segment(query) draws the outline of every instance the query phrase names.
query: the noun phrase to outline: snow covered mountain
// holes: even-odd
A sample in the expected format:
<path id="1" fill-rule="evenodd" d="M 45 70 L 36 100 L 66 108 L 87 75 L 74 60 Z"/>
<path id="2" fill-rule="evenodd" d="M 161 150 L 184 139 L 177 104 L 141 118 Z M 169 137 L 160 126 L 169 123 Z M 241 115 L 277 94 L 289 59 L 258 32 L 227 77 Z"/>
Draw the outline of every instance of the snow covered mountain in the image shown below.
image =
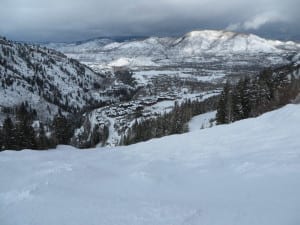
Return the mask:
<path id="1" fill-rule="evenodd" d="M 282 52 L 289 49 L 299 49 L 300 45 L 293 42 L 286 42 L 276 41 L 264 39 L 252 34 L 244 34 L 225 31 L 219 31 L 205 30 L 203 31 L 194 31 L 187 34 L 183 37 L 179 39 L 177 39 L 173 45 L 176 48 L 184 52 L 186 56 L 191 56 L 205 54 L 217 54 L 240 53 L 246 54 L 251 53 L 253 54 L 261 52 L 266 53 L 276 53 Z"/>
<path id="2" fill-rule="evenodd" d="M 113 51 L 117 54 L 139 55 L 143 55 L 145 56 L 150 55 L 154 56 L 162 52 L 170 56 L 173 51 L 181 51 L 184 55 L 195 56 L 210 53 L 226 53 L 253 52 L 251 53 L 262 52 L 269 53 L 276 52 L 280 52 L 284 50 L 291 50 L 299 49 L 300 45 L 292 41 L 286 42 L 277 41 L 264 39 L 252 34 L 245 34 L 226 31 L 202 30 L 204 31 L 193 31 L 179 38 L 171 38 L 165 37 L 161 38 L 157 37 L 152 37 L 140 40 L 131 40 L 123 42 L 114 42 L 108 39 L 97 39 L 77 44 L 76 43 L 63 45 L 61 44 L 56 46 L 53 43 L 49 45 L 58 49 L 66 53 L 78 53 L 104 51 L 108 52 Z"/>
<path id="3" fill-rule="evenodd" d="M 225 31 L 204 30 L 202 31 L 193 31 L 179 38 L 167 37 L 160 38 L 158 37 L 152 37 L 140 40 L 131 40 L 123 42 L 116 42 L 105 40 L 94 40 L 78 44 L 54 45 L 47 45 L 50 47 L 54 47 L 68 55 L 81 61 L 86 62 L 100 64 L 108 64 L 114 61 L 113 66 L 124 66 L 123 62 L 119 65 L 115 62 L 118 60 L 134 59 L 135 61 L 127 64 L 130 66 L 152 66 L 171 65 L 180 62 L 200 62 L 204 60 L 200 57 L 212 56 L 216 56 L 241 55 L 245 56 L 250 55 L 259 55 L 266 54 L 276 56 L 291 52 L 299 51 L 300 45 L 294 42 L 284 42 L 264 39 L 252 34 L 244 34 Z M 285 58 L 281 57 L 282 62 Z"/>
<path id="4" fill-rule="evenodd" d="M 300 143 L 299 139 L 300 105 L 288 105 L 280 109 L 252 119 L 243 120 L 232 124 L 154 140 L 126 147 L 119 147 L 111 149 L 99 149 L 80 151 L 68 146 L 60 146 L 57 150 L 47 151 L 27 151 L 18 152 L 10 151 L 0 152 L 0 175 L 1 179 L 0 192 L 0 221 L 6 225 L 17 225 L 32 224 L 55 225 L 59 224 L 70 225 L 76 224 L 137 225 L 169 224 L 180 225 L 217 225 L 228 224 L 251 225 L 255 224 L 266 225 L 300 224 Z"/>

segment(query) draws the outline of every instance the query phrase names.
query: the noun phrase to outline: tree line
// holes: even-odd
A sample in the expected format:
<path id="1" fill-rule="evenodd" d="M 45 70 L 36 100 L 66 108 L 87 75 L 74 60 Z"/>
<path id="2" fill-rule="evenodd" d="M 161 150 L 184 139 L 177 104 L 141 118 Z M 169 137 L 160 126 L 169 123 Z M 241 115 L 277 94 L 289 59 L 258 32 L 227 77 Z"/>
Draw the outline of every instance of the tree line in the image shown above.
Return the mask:
<path id="1" fill-rule="evenodd" d="M 25 149 L 42 150 L 51 148 L 55 148 L 59 144 L 69 144 L 71 138 L 73 134 L 74 128 L 74 124 L 71 119 L 62 114 L 63 113 L 59 110 L 57 114 L 51 122 L 47 126 L 40 122 L 36 120 L 37 116 L 36 111 L 31 109 L 29 105 L 25 102 L 19 106 L 12 108 L 5 108 L 3 112 L 10 112 L 10 117 L 8 113 L 3 123 L 3 125 L 0 129 L 0 150 L 20 150 Z"/>
<path id="2" fill-rule="evenodd" d="M 293 69 L 290 65 L 273 70 L 271 69 L 267 69 L 263 71 L 257 76 L 253 78 L 246 77 L 241 79 L 235 84 L 227 82 L 222 91 L 218 105 L 216 118 L 217 124 L 225 124 L 251 117 L 255 117 L 265 112 L 273 110 L 291 102 L 299 94 L 300 86 L 299 78 L 293 75 L 293 71 L 299 71 L 299 67 Z"/>

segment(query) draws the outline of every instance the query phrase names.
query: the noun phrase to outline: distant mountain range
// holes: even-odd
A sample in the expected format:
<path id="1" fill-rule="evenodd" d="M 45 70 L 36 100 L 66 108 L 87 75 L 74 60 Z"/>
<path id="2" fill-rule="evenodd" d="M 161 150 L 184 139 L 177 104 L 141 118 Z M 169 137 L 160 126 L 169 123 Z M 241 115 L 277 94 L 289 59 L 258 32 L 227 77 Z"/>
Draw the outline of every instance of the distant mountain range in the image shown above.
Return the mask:
<path id="1" fill-rule="evenodd" d="M 100 65 L 101 68 L 108 66 L 148 67 L 157 66 L 177 66 L 183 63 L 200 63 L 204 61 L 217 61 L 216 57 L 222 57 L 221 61 L 225 61 L 229 58 L 238 56 L 237 61 L 244 57 L 246 61 L 250 61 L 249 57 L 255 56 L 255 58 L 263 56 L 263 61 L 259 60 L 264 64 L 285 63 L 287 54 L 292 55 L 300 50 L 300 44 L 292 41 L 283 42 L 283 41 L 265 39 L 252 34 L 245 34 L 226 31 L 205 30 L 201 31 L 192 31 L 181 37 L 153 37 L 134 39 L 130 39 L 122 41 L 115 41 L 114 39 L 102 38 L 94 39 L 81 42 L 69 43 L 48 43 L 46 47 L 55 49 L 64 53 L 70 57 L 91 65 Z M 275 62 L 271 56 L 275 56 L 277 58 Z"/>

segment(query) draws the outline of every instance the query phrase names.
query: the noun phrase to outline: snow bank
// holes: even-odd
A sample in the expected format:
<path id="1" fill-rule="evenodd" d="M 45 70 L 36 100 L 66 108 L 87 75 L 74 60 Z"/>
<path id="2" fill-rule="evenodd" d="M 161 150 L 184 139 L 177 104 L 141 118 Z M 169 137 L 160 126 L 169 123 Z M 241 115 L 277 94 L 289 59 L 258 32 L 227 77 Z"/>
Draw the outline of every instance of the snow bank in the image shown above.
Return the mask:
<path id="1" fill-rule="evenodd" d="M 6 151 L 0 153 L 0 224 L 11 225 L 64 225 L 85 224 L 94 225 L 102 224 L 109 225 L 126 224 L 135 225 L 139 224 L 210 225 L 236 224 L 241 225 L 281 225 L 285 224 L 296 225 L 300 223 L 300 143 L 299 139 L 300 105 L 289 105 L 283 108 L 254 119 L 243 120 L 230 125 L 218 126 L 181 135 L 176 135 L 125 147 L 80 151 L 67 146 L 60 146 L 57 150 L 36 152 L 27 150 L 20 152 Z"/>

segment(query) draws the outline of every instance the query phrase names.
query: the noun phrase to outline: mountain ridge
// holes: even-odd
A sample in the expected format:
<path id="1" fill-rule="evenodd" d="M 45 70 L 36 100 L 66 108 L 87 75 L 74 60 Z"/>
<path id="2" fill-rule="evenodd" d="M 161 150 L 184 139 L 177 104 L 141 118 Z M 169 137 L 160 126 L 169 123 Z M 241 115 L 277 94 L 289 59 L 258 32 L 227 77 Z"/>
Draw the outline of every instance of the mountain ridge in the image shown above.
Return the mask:
<path id="1" fill-rule="evenodd" d="M 101 39 L 92 41 L 88 41 L 78 45 L 74 43 L 65 45 L 57 44 L 50 44 L 46 46 L 60 51 L 69 56 L 89 65 L 99 65 L 103 68 L 112 62 L 123 58 L 132 59 L 136 59 L 137 63 L 132 65 L 132 63 L 127 66 L 132 67 L 147 67 L 151 65 L 158 67 L 167 66 L 176 66 L 183 63 L 201 63 L 201 58 L 209 56 L 211 61 L 220 56 L 224 58 L 233 57 L 242 58 L 246 59 L 253 56 L 262 58 L 265 64 L 270 64 L 268 57 L 273 56 L 279 58 L 283 63 L 286 59 L 285 54 L 293 54 L 300 51 L 300 44 L 292 41 L 285 42 L 276 40 L 265 39 L 253 34 L 237 33 L 229 31 L 206 30 L 200 31 L 192 31 L 180 37 L 150 37 L 139 40 L 129 40 L 122 42 L 109 41 L 107 44 L 97 44 Z M 139 58 L 146 59 L 144 65 L 142 60 L 138 60 Z M 216 60 L 224 61 L 223 59 Z"/>
<path id="2" fill-rule="evenodd" d="M 264 37 L 264 36 L 252 33 L 242 32 L 232 31 L 224 29 L 218 29 L 220 30 L 214 29 L 202 29 L 204 30 L 199 29 L 195 29 L 185 33 L 181 35 L 172 35 L 168 36 L 168 35 L 161 36 L 157 35 L 141 36 L 101 36 L 84 39 L 76 41 L 54 41 L 34 42 L 37 44 L 43 45 L 51 43 L 64 44 L 80 44 L 96 40 L 100 40 L 105 39 L 114 41 L 122 43 L 122 42 L 140 40 L 144 40 L 150 38 L 162 38 L 160 39 L 167 38 L 172 38 L 176 39 L 189 35 L 190 33 L 199 32 L 214 32 L 233 33 L 239 35 L 246 35 L 244 36 L 251 35 L 257 36 L 259 37 L 267 40 L 271 40 L 283 42 L 289 42 L 300 43 L 300 41 L 296 40 L 283 39 L 277 38 Z M 30 42 L 30 44 L 34 44 L 32 43 Z"/>
<path id="3" fill-rule="evenodd" d="M 120 43 L 120 45 L 127 44 L 131 42 L 149 42 L 149 40 L 159 40 L 163 42 L 163 40 L 167 40 L 171 41 L 172 40 L 175 42 L 170 45 L 175 46 L 177 41 L 178 42 L 180 41 L 178 40 L 189 38 L 196 38 L 194 37 L 201 38 L 199 37 L 208 39 L 212 37 L 219 38 L 229 37 L 232 39 L 236 37 L 240 37 L 249 38 L 249 37 L 268 41 L 273 42 L 274 45 L 285 44 L 295 45 L 300 46 L 300 44 L 293 41 L 282 41 L 274 39 L 269 39 L 260 37 L 257 35 L 249 33 L 243 33 L 235 32 L 224 30 L 193 30 L 181 36 L 177 37 L 169 37 L 167 36 L 163 37 L 155 36 L 143 37 L 139 38 L 127 39 L 124 41 L 114 41 L 115 39 L 114 38 L 104 37 L 95 38 L 71 43 L 57 43 L 53 42 L 52 44 L 59 44 L 63 45 L 63 44 L 75 46 L 78 45 L 84 45 L 88 43 L 95 42 L 101 40 L 110 40 L 112 44 L 113 43 Z"/>

